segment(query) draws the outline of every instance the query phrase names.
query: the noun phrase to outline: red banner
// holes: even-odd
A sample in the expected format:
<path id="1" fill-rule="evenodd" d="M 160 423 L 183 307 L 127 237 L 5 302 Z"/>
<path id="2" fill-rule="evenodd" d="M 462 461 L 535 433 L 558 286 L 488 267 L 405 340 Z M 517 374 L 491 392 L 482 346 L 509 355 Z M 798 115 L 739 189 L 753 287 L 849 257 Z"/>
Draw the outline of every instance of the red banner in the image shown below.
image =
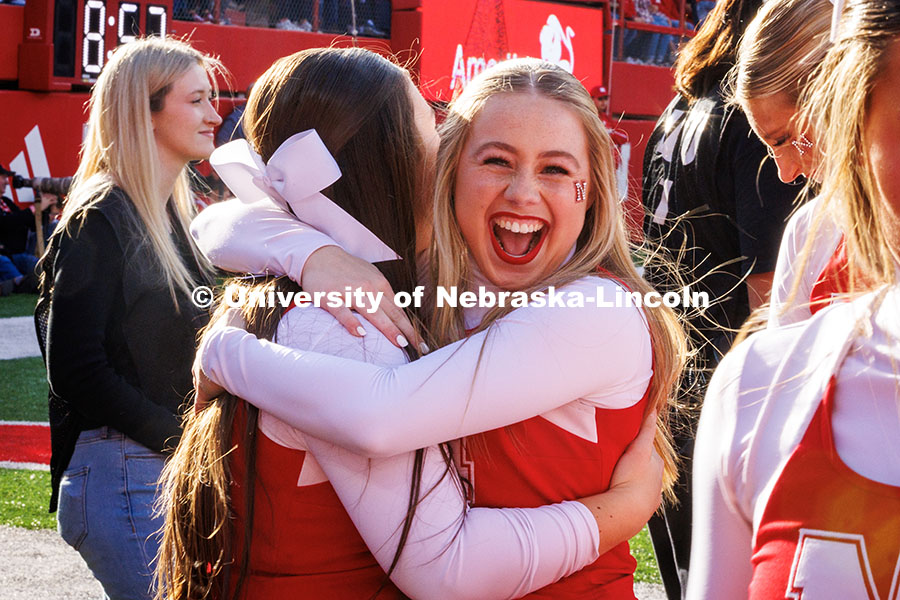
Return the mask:
<path id="1" fill-rule="evenodd" d="M 421 17 L 419 72 L 423 91 L 432 99 L 448 101 L 456 94 L 479 72 L 501 60 L 518 57 L 536 57 L 555 63 L 571 72 L 589 88 L 603 82 L 603 10 L 598 7 L 584 7 L 526 0 L 460 0 L 450 3 L 440 0 L 423 0 L 419 9 Z"/>
<path id="2" fill-rule="evenodd" d="M 27 178 L 38 176 L 64 177 L 74 175 L 78 162 L 78 154 L 82 139 L 83 126 L 86 122 L 85 104 L 88 99 L 88 93 L 39 93 L 20 91 L 0 91 L 0 113 L 14 117 L 7 120 L 4 126 L 4 136 L 5 144 L 0 155 L 0 164 Z M 33 197 L 30 188 L 14 190 L 14 199 L 19 202 L 31 202 Z"/>

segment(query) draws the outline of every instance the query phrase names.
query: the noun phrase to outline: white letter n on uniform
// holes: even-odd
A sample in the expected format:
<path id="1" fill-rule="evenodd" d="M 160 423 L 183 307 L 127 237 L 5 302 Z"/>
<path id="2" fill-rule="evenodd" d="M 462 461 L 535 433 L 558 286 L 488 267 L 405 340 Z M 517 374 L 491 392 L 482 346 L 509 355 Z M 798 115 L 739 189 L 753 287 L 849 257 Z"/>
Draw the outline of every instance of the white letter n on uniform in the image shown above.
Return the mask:
<path id="1" fill-rule="evenodd" d="M 880 600 L 869 561 L 863 536 L 859 535 L 808 529 L 800 529 L 798 543 L 793 562 L 785 597 L 794 600 L 824 600 L 839 599 Z M 896 598 L 897 575 L 895 571 L 890 599 Z"/>

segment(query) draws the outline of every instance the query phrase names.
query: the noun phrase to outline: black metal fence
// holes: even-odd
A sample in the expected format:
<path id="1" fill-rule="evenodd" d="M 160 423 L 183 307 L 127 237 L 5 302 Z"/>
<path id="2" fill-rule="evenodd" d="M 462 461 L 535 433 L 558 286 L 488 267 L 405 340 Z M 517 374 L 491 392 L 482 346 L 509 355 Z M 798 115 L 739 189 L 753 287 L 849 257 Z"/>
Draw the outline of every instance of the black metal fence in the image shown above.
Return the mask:
<path id="1" fill-rule="evenodd" d="M 355 36 L 386 38 L 390 36 L 391 6 L 390 0 L 174 0 L 174 18 L 180 20 L 244 26 L 273 28 L 287 30 L 343 34 Z"/>

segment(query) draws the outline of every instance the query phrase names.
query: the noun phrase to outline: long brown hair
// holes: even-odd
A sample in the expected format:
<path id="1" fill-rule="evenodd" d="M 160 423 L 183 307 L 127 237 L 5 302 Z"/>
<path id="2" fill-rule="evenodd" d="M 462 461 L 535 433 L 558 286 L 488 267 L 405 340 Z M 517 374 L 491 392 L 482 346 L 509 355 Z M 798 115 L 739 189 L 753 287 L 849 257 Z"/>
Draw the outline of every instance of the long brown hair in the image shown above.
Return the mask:
<path id="1" fill-rule="evenodd" d="M 675 65 L 675 86 L 677 92 L 692 102 L 708 94 L 717 88 L 735 63 L 738 43 L 745 29 L 762 4 L 764 0 L 718 0 L 692 39 L 680 49 Z"/>
<path id="2" fill-rule="evenodd" d="M 381 264 L 394 289 L 412 290 L 417 281 L 407 279 L 413 272 L 407 268 L 415 256 L 415 214 L 427 196 L 420 177 L 426 160 L 412 119 L 413 109 L 408 95 L 409 75 L 405 70 L 374 52 L 358 48 L 317 48 L 302 51 L 276 61 L 255 84 L 243 118 L 247 138 L 266 162 L 288 137 L 299 131 L 315 128 L 325 145 L 342 168 L 343 176 L 323 193 L 333 199 L 402 257 L 402 261 Z M 392 199 L 394 205 L 388 210 L 375 199 Z"/>
<path id="3" fill-rule="evenodd" d="M 434 212 L 435 235 L 431 251 L 431 267 L 434 284 L 446 288 L 465 289 L 471 279 L 467 248 L 455 216 L 453 193 L 461 154 L 473 122 L 489 98 L 497 94 L 532 93 L 559 101 L 580 118 L 588 143 L 590 166 L 585 223 L 578 240 L 574 256 L 553 274 L 523 291 L 530 293 L 553 286 L 558 288 L 584 277 L 594 275 L 600 267 L 626 284 L 634 292 L 646 293 L 652 290 L 635 269 L 616 188 L 611 139 L 599 119 L 592 100 L 582 84 L 569 73 L 553 64 L 535 59 L 518 59 L 504 62 L 481 73 L 451 105 L 441 128 L 441 143 L 438 156 Z M 678 383 L 684 359 L 687 353 L 684 332 L 672 309 L 662 306 L 644 309 L 654 352 L 649 407 L 659 411 L 656 446 L 665 462 L 665 486 L 669 490 L 677 475 L 676 461 L 668 426 L 668 407 Z M 462 310 L 446 308 L 435 311 L 431 319 L 431 333 L 439 346 L 466 337 Z M 484 319 L 476 331 L 487 329 L 499 318 L 514 309 L 510 306 L 493 309 Z"/>
<path id="4" fill-rule="evenodd" d="M 254 503 L 256 436 L 258 409 L 247 404 L 245 425 L 239 433 L 240 445 L 232 447 L 233 429 L 242 400 L 224 393 L 198 414 L 188 410 L 184 419 L 184 431 L 175 452 L 166 464 L 160 477 L 158 506 L 165 520 L 156 570 L 156 599 L 238 598 L 249 567 L 249 543 Z M 234 532 L 231 487 L 232 478 L 230 454 L 242 451 L 249 478 L 243 484 L 246 511 L 244 531 Z M 281 314 L 245 305 L 241 310 L 247 331 L 265 339 L 274 340 Z M 245 537 L 243 556 L 233 557 L 233 541 L 238 534 Z M 211 325 L 225 317 L 228 307 L 223 303 L 212 318 Z M 252 289 L 287 287 L 287 283 L 274 280 Z M 237 563 L 238 581 L 230 590 L 231 572 Z"/>
<path id="5" fill-rule="evenodd" d="M 406 71 L 381 56 L 362 49 L 319 49 L 305 50 L 276 61 L 256 83 L 249 99 L 243 120 L 248 140 L 266 161 L 291 134 L 314 128 L 341 168 L 343 176 L 325 193 L 397 252 L 403 260 L 379 264 L 394 289 L 412 291 L 416 282 L 414 206 L 422 194 L 420 174 L 424 163 L 423 146 L 413 122 L 409 92 L 410 80 Z M 188 413 L 180 444 L 161 475 L 161 505 L 166 515 L 158 567 L 158 598 L 193 600 L 214 595 L 221 599 L 238 598 L 250 565 L 257 408 L 247 406 L 247 422 L 239 434 L 237 448 L 247 464 L 248 481 L 241 482 L 246 494 L 245 531 L 233 531 L 229 454 L 239 399 L 224 394 L 198 415 Z M 248 331 L 273 341 L 282 312 L 275 308 L 252 306 L 241 309 Z M 391 570 L 398 562 L 420 494 L 420 477 L 424 453 L 421 449 L 415 456 L 408 514 Z M 253 290 L 288 290 L 297 288 L 284 277 L 257 285 Z M 233 556 L 232 539 L 243 538 L 241 556 Z M 226 316 L 224 308 L 219 308 L 209 327 Z M 417 358 L 410 348 L 410 358 Z"/>

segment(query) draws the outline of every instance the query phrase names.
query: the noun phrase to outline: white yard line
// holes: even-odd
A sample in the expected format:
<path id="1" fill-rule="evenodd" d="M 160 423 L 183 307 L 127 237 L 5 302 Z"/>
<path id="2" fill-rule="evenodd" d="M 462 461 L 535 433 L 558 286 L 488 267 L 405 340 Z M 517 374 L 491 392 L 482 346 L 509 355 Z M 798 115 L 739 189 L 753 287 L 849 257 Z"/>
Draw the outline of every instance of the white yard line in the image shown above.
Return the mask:
<path id="1" fill-rule="evenodd" d="M 10 317 L 0 319 L 0 360 L 4 360 L 40 356 L 40 351 L 34 327 L 33 317 L 28 316 Z"/>
<path id="2" fill-rule="evenodd" d="M 38 463 L 26 462 L 0 461 L 0 469 L 26 470 L 43 471 L 49 471 L 50 469 L 49 465 L 42 464 Z"/>

